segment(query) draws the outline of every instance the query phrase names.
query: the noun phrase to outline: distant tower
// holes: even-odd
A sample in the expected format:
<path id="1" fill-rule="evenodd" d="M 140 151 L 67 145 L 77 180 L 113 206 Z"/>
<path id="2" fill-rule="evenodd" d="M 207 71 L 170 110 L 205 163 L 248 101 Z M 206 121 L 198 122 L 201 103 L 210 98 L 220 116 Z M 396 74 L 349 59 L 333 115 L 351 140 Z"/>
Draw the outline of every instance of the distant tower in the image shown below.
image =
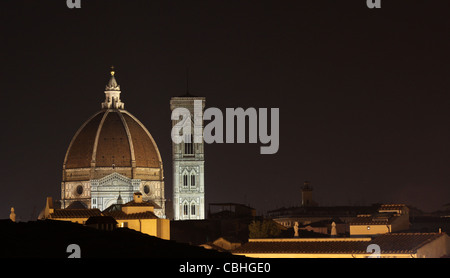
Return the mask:
<path id="1" fill-rule="evenodd" d="M 173 173 L 173 208 L 174 220 L 195 220 L 205 219 L 205 195 L 204 172 L 204 149 L 203 136 L 200 144 L 193 141 L 191 136 L 191 143 L 185 141 L 177 144 L 172 143 Z M 202 113 L 205 105 L 205 98 L 192 96 L 187 92 L 184 96 L 172 97 L 170 103 L 170 107 L 172 111 L 177 108 L 185 108 L 189 110 L 191 115 L 191 131 L 194 132 L 194 128 L 203 135 L 203 117 L 201 123 L 194 123 L 194 100 L 201 101 L 201 111 Z M 172 127 L 180 121 L 172 120 Z"/>
<path id="2" fill-rule="evenodd" d="M 312 196 L 313 190 L 311 186 L 309 181 L 305 181 L 304 184 L 301 189 L 302 195 L 302 206 L 305 207 L 316 206 L 317 204 L 313 201 L 313 197 Z"/>

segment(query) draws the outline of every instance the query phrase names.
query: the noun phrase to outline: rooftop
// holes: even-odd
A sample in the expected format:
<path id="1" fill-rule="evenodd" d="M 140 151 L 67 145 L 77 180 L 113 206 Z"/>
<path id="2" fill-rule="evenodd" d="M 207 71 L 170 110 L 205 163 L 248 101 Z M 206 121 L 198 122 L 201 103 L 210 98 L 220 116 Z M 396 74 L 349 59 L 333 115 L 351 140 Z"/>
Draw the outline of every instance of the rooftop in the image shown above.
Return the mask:
<path id="1" fill-rule="evenodd" d="M 111 216 L 115 219 L 117 220 L 130 219 L 158 219 L 158 218 L 153 212 L 147 211 L 146 212 L 130 213 L 128 214 L 122 211 L 112 211 L 110 212 L 104 212 L 104 215 Z"/>
<path id="2" fill-rule="evenodd" d="M 377 214 L 367 215 L 359 215 L 351 220 L 349 223 L 351 225 L 384 225 L 389 224 L 396 220 L 399 216 L 392 213 L 375 213 Z"/>
<path id="3" fill-rule="evenodd" d="M 388 254 L 397 253 L 408 254 L 413 253 L 422 246 L 442 236 L 446 236 L 446 233 L 400 233 L 396 234 L 386 234 L 378 236 L 373 239 L 368 237 L 362 238 L 311 238 L 307 239 L 303 238 L 277 239 L 251 239 L 249 242 L 234 250 L 233 253 L 241 254 L 250 253 L 300 253 L 307 254 L 311 253 L 320 254 L 370 254 L 366 251 L 369 244 L 376 244 L 380 246 L 381 254 Z"/>
<path id="4" fill-rule="evenodd" d="M 56 218 L 88 218 L 92 216 L 100 216 L 102 215 L 100 210 L 98 209 L 55 209 L 53 213 L 51 213 L 51 218 L 55 219 Z"/>
<path id="5" fill-rule="evenodd" d="M 128 203 L 122 205 L 122 207 L 142 206 L 152 206 L 156 209 L 160 209 L 161 207 L 153 202 L 149 200 L 144 201 L 140 202 L 137 202 L 133 200 L 129 202 L 126 202 Z"/>

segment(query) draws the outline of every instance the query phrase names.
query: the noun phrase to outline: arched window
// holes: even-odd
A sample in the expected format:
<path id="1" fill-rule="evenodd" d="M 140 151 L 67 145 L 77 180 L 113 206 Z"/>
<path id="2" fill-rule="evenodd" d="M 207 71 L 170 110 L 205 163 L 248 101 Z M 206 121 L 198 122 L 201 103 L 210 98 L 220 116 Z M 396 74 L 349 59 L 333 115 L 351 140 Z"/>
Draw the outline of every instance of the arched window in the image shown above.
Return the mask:
<path id="1" fill-rule="evenodd" d="M 183 214 L 184 216 L 188 216 L 189 214 L 189 207 L 187 203 L 186 202 L 183 206 Z"/>
<path id="2" fill-rule="evenodd" d="M 186 187 L 188 186 L 188 175 L 187 174 L 183 174 L 183 186 Z"/>
<path id="3" fill-rule="evenodd" d="M 193 187 L 197 186 L 196 185 L 196 177 L 195 173 L 191 173 L 191 177 L 190 175 L 191 181 L 189 182 L 191 182 L 190 186 Z"/>
<path id="4" fill-rule="evenodd" d="M 196 215 L 196 208 L 195 204 L 191 204 L 191 215 Z"/>

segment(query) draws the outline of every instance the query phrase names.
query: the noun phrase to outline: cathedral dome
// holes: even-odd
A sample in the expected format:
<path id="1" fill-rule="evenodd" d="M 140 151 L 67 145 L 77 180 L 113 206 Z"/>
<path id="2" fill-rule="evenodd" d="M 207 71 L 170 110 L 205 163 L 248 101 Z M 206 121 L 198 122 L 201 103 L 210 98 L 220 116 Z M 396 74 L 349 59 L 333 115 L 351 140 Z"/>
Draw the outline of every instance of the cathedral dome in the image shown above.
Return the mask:
<path id="1" fill-rule="evenodd" d="M 64 160 L 63 169 L 63 181 L 76 180 L 97 179 L 114 172 L 118 172 L 130 178 L 146 179 L 148 175 L 162 175 L 162 160 L 157 145 L 149 132 L 141 122 L 124 108 L 124 104 L 120 99 L 120 88 L 114 76 L 114 71 L 111 71 L 111 77 L 105 89 L 105 100 L 102 104 L 102 109 L 89 118 L 79 129 L 71 141 Z M 150 168 L 159 169 L 161 173 L 154 171 Z"/>
<path id="2" fill-rule="evenodd" d="M 65 169 L 70 169 L 96 167 L 145 167 L 156 168 L 160 167 L 161 159 L 156 144 L 147 129 L 143 126 L 141 122 L 128 112 L 120 109 L 106 109 L 96 113 L 84 123 L 75 135 L 68 149 L 64 163 Z"/>
<path id="3" fill-rule="evenodd" d="M 105 100 L 101 105 L 102 109 L 90 117 L 78 130 L 71 141 L 64 159 L 61 188 L 61 208 L 70 208 L 72 204 L 81 203 L 86 207 L 103 210 L 117 203 L 119 198 L 124 202 L 132 201 L 134 192 L 140 192 L 144 198 L 157 204 L 155 208 L 155 214 L 159 217 L 165 217 L 164 177 L 162 161 L 157 145 L 149 132 L 141 122 L 124 108 L 124 103 L 120 100 L 121 90 L 114 76 L 114 71 L 111 71 L 111 77 L 105 89 Z"/>

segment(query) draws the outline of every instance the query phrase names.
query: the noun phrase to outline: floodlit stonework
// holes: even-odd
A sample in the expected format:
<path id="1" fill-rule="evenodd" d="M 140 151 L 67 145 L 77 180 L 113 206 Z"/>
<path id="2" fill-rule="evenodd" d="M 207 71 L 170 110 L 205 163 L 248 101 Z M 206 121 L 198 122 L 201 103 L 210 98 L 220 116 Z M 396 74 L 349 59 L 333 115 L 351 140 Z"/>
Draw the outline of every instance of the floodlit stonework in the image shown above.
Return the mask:
<path id="1" fill-rule="evenodd" d="M 71 141 L 64 159 L 61 188 L 61 208 L 66 208 L 76 201 L 81 202 L 87 208 L 96 208 L 103 210 L 116 203 L 119 196 L 126 202 L 132 200 L 134 191 L 142 192 L 144 200 L 150 200 L 156 204 L 155 214 L 159 217 L 165 218 L 165 203 L 163 165 L 158 148 L 152 136 L 143 124 L 135 117 L 124 109 L 124 104 L 120 98 L 121 90 L 115 78 L 115 72 L 111 70 L 111 77 L 105 89 L 105 101 L 101 104 L 102 109 L 89 118 L 79 129 Z"/>
<path id="2" fill-rule="evenodd" d="M 196 143 L 191 137 L 191 144 L 186 141 L 176 144 L 172 143 L 173 173 L 173 198 L 174 220 L 194 220 L 205 219 L 205 192 L 204 169 L 204 146 L 203 139 L 200 143 Z M 196 123 L 194 120 L 194 100 L 200 100 L 202 104 L 201 111 L 204 109 L 205 101 L 205 97 L 195 97 L 188 94 L 184 96 L 171 98 L 170 105 L 171 110 L 178 108 L 185 108 L 189 110 L 191 114 L 191 131 L 195 130 L 203 135 L 203 121 Z M 173 120 L 172 125 L 176 125 L 178 121 Z"/>

